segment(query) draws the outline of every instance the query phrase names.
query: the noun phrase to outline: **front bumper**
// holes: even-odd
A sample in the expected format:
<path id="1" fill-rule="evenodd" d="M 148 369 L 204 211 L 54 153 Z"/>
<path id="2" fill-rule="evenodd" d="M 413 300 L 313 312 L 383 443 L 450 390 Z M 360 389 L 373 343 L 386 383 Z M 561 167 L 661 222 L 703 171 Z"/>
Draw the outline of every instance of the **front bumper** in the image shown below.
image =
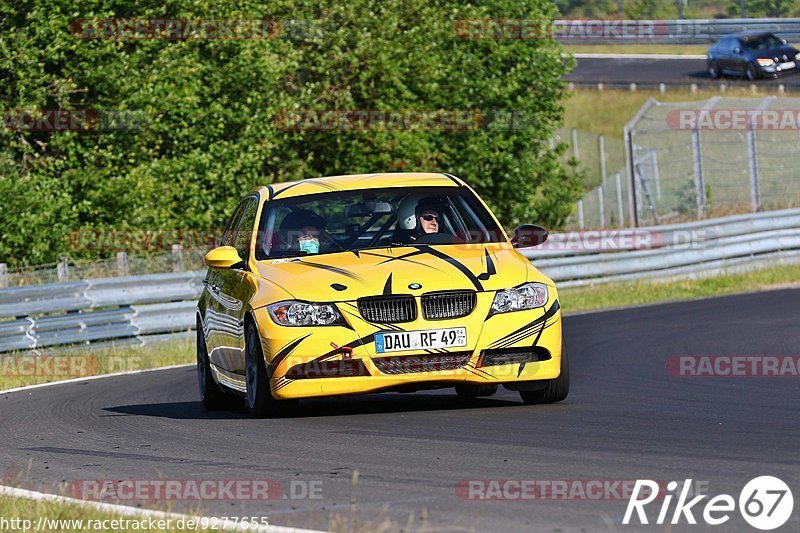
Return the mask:
<path id="1" fill-rule="evenodd" d="M 373 334 L 382 331 L 391 331 L 393 327 L 367 323 L 356 312 L 339 305 L 350 326 L 307 327 L 278 327 L 263 309 L 255 310 L 255 316 L 262 339 L 262 346 L 270 373 L 273 397 L 280 399 L 302 398 L 363 393 L 390 390 L 412 390 L 451 386 L 461 383 L 490 384 L 553 379 L 559 377 L 562 349 L 561 313 L 556 290 L 551 288 L 550 299 L 543 308 L 488 316 L 494 292 L 479 293 L 477 306 L 470 316 L 452 320 L 418 321 L 402 325 L 406 331 L 439 328 L 466 327 L 468 332 L 468 346 L 449 350 L 408 351 L 377 354 Z"/>

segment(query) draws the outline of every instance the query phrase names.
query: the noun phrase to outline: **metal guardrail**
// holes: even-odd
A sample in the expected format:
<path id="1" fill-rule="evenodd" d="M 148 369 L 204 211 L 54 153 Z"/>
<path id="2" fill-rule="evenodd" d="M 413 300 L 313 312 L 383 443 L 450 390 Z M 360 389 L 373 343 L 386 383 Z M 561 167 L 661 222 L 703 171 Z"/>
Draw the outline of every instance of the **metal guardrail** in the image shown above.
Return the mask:
<path id="1" fill-rule="evenodd" d="M 542 247 L 525 250 L 524 254 L 562 287 L 635 279 L 696 276 L 781 263 L 800 263 L 800 208 L 780 211 L 726 217 L 695 222 L 626 230 L 593 231 L 556 234 Z M 194 327 L 196 302 L 202 292 L 204 271 L 187 272 L 88 280 L 79 282 L 0 289 L 0 337 L 0 352 L 33 350 L 56 346 L 83 344 L 95 346 L 111 342 L 118 344 L 144 344 L 156 340 L 183 337 Z"/>
<path id="2" fill-rule="evenodd" d="M 555 235 L 543 249 L 531 248 L 523 252 L 536 266 L 555 280 L 563 287 L 648 278 L 666 279 L 678 276 L 710 275 L 726 269 L 737 270 L 770 264 L 795 263 L 800 259 L 800 208 L 779 211 L 733 216 L 688 223 L 620 230 L 576 232 Z"/>
<path id="3" fill-rule="evenodd" d="M 730 19 L 636 20 L 591 19 L 585 20 L 556 20 L 552 22 L 552 34 L 559 42 L 571 44 L 622 44 L 626 43 L 645 44 L 708 44 L 728 34 L 741 31 L 759 31 L 772 32 L 789 41 L 800 40 L 800 18 L 734 18 Z"/>

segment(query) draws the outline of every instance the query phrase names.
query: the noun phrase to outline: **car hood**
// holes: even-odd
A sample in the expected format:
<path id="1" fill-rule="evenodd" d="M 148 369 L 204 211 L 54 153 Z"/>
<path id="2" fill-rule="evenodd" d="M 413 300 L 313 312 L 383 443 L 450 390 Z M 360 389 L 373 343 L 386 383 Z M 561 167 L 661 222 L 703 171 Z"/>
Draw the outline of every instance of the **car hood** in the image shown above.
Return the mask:
<path id="1" fill-rule="evenodd" d="M 352 301 L 362 297 L 389 294 L 410 294 L 419 295 L 433 291 L 466 289 L 480 291 L 491 291 L 515 286 L 530 280 L 553 283 L 532 266 L 530 262 L 507 243 L 480 245 L 431 245 L 374 249 L 285 259 L 264 260 L 255 263 L 258 275 L 274 283 L 297 299 L 311 301 Z"/>

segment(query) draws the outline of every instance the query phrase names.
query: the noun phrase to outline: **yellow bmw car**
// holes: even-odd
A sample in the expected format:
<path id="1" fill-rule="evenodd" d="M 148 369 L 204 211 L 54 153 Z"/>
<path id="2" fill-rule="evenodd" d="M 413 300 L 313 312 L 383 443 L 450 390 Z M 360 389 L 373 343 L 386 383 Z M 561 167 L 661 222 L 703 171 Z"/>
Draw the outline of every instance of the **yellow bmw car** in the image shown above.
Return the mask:
<path id="1" fill-rule="evenodd" d="M 231 398 L 244 396 L 249 411 L 256 417 L 288 415 L 301 398 L 383 391 L 409 391 L 451 387 L 462 397 L 489 396 L 501 386 L 519 392 L 525 404 L 550 403 L 566 399 L 569 387 L 568 361 L 562 338 L 561 313 L 555 284 L 514 248 L 541 244 L 548 236 L 543 227 L 520 225 L 511 241 L 485 203 L 465 182 L 449 174 L 394 173 L 328 177 L 259 187 L 245 196 L 232 216 L 219 245 L 205 256 L 208 271 L 197 314 L 197 368 L 201 401 L 208 410 L 230 405 Z"/>

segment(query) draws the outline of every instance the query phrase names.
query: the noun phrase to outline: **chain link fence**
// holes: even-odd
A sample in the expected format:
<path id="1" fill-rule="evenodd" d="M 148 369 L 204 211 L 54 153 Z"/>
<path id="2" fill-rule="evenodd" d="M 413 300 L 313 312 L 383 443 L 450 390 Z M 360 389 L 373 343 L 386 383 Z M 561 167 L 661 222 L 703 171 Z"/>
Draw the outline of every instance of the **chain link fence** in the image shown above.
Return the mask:
<path id="1" fill-rule="evenodd" d="M 179 246 L 175 246 L 172 251 L 153 253 L 129 254 L 125 252 L 118 252 L 114 258 L 87 261 L 71 259 L 66 257 L 55 263 L 8 269 L 4 263 L 0 263 L 0 288 L 45 284 L 60 283 L 90 279 L 130 276 L 161 273 L 200 270 L 205 268 L 203 259 L 208 250 L 202 249 L 183 249 Z"/>
<path id="2" fill-rule="evenodd" d="M 730 98 L 718 96 L 707 100 L 683 103 L 662 103 L 650 98 L 625 128 L 624 139 L 608 153 L 624 154 L 626 160 L 603 178 L 598 186 L 592 187 L 576 205 L 566 227 L 579 229 L 666 224 L 736 214 L 800 207 L 800 170 L 794 159 L 800 148 L 800 98 L 768 96 L 763 98 Z"/>

